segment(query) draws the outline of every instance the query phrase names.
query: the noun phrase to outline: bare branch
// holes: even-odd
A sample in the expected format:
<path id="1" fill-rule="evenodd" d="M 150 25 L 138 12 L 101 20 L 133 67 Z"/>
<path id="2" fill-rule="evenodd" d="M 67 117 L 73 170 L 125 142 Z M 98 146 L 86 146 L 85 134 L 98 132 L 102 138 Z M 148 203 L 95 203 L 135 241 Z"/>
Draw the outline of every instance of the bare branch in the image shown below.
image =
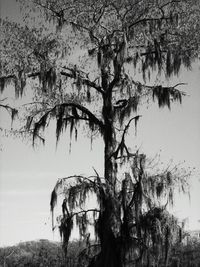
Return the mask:
<path id="1" fill-rule="evenodd" d="M 78 28 L 82 28 L 83 30 L 87 31 L 89 35 L 91 38 L 91 39 L 96 40 L 98 44 L 100 43 L 99 39 L 95 36 L 93 32 L 92 27 L 90 28 L 88 28 L 81 24 L 77 23 L 71 21 L 70 23 L 69 21 L 70 24 L 78 29 Z"/>
<path id="2" fill-rule="evenodd" d="M 122 18 L 122 20 L 124 20 L 128 13 L 132 11 L 134 6 L 139 4 L 142 0 L 140 0 L 138 1 L 134 3 L 133 4 L 130 0 L 130 3 L 131 7 L 127 9 Z"/>
<path id="3" fill-rule="evenodd" d="M 131 157 L 132 155 L 128 150 L 127 146 L 125 144 L 125 136 L 129 127 L 130 127 L 131 122 L 134 120 L 135 121 L 135 125 L 136 124 L 138 120 L 141 116 L 142 115 L 138 115 L 130 119 L 128 123 L 125 127 L 123 131 L 123 132 L 122 136 L 121 141 L 118 146 L 116 150 L 111 156 L 111 157 L 115 157 L 113 158 L 118 159 L 118 155 L 120 151 L 120 150 L 124 148 L 126 151 L 128 157 L 129 157 L 129 153 Z"/>
<path id="4" fill-rule="evenodd" d="M 93 19 L 96 25 L 97 24 L 98 24 L 102 17 L 105 11 L 105 9 L 107 6 L 108 5 L 103 5 L 100 9 L 100 14 L 98 18 L 96 20 L 95 14 L 93 15 Z"/>
<path id="5" fill-rule="evenodd" d="M 71 217 L 75 216 L 82 213 L 95 212 L 100 212 L 100 210 L 96 209 L 90 209 L 86 210 L 83 210 L 76 212 L 72 214 L 71 213 Z"/>
<path id="6" fill-rule="evenodd" d="M 42 105 L 46 105 L 50 106 L 51 105 L 47 102 L 43 102 L 36 101 L 28 103 L 22 105 L 22 106 L 35 105 L 39 104 Z"/>

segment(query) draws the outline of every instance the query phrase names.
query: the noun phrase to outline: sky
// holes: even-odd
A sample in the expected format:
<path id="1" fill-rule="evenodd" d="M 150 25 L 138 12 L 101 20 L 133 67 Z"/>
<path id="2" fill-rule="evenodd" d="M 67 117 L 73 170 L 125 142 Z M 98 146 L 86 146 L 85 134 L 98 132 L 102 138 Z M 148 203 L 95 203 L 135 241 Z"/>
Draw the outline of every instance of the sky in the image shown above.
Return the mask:
<path id="1" fill-rule="evenodd" d="M 103 143 L 101 139 L 95 139 L 91 149 L 91 144 L 85 133 L 79 133 L 78 138 L 78 142 L 73 144 L 71 153 L 69 153 L 69 133 L 64 134 L 56 150 L 54 126 L 53 123 L 47 131 L 46 138 L 46 145 L 33 148 L 30 141 L 26 140 L 24 141 L 16 137 L 10 137 L 1 136 L 0 145 L 1 145 L 0 158 L 0 246 L 8 245 L 12 245 L 21 241 L 40 239 L 60 240 L 58 234 L 53 234 L 51 230 L 51 219 L 49 203 L 51 192 L 58 178 L 64 177 L 75 174 L 90 175 L 94 174 L 93 167 L 100 173 L 102 173 L 103 167 Z M 183 162 L 183 166 L 188 167 L 196 168 L 191 178 L 191 196 L 190 200 L 185 196 L 177 194 L 173 213 L 181 219 L 189 218 L 187 225 L 188 229 L 200 229 L 200 210 L 199 206 L 200 196 L 200 90 L 200 66 L 197 62 L 193 67 L 192 71 L 183 71 L 172 83 L 184 82 L 188 84 L 182 88 L 189 95 L 184 98 L 182 105 L 176 104 L 172 105 L 171 112 L 167 109 L 159 109 L 155 103 L 149 105 L 138 112 L 142 117 L 139 122 L 137 132 L 137 136 L 134 135 L 134 129 L 130 128 L 129 134 L 127 140 L 130 147 L 137 146 L 149 156 L 154 157 L 158 152 L 161 156 L 161 160 L 166 163 L 172 159 L 175 164 Z M 7 16 L 15 20 L 19 20 L 19 13 L 13 1 L 14 0 L 3 0 L 1 3 L 1 17 Z M 10 127 L 10 118 L 6 112 L 0 109 L 0 127 Z"/>

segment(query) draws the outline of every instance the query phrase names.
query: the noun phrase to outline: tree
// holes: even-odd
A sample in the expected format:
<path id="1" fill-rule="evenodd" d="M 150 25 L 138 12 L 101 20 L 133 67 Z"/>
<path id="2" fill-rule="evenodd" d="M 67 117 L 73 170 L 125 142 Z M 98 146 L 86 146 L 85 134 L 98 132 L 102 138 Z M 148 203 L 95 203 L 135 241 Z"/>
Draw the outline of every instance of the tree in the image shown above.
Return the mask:
<path id="1" fill-rule="evenodd" d="M 35 241 L 21 242 L 13 247 L 6 247 L 0 248 L 0 265 L 9 267 L 22 266 L 31 266 L 29 267 L 38 266 L 55 266 L 60 267 L 64 266 L 65 261 L 61 243 L 55 242 L 51 242 L 47 240 L 43 239 L 44 240 Z M 76 258 L 76 254 L 79 250 L 80 244 L 76 243 L 69 243 L 69 251 L 70 257 L 72 262 L 75 262 Z"/>
<path id="2" fill-rule="evenodd" d="M 199 240 L 192 240 L 188 233 L 186 233 L 186 239 L 185 239 L 187 243 L 186 244 L 182 244 L 182 246 L 174 246 L 172 256 L 170 262 L 170 266 L 198 266 L 200 263 L 200 255 L 199 251 L 200 246 L 200 242 L 197 241 Z"/>
<path id="3" fill-rule="evenodd" d="M 52 193 L 51 202 L 51 209 L 53 213 L 58 194 L 64 192 L 64 200 L 62 205 L 63 213 L 60 219 L 60 229 L 63 239 L 64 248 L 67 252 L 67 246 L 74 223 L 75 216 L 81 235 L 85 236 L 89 248 L 95 256 L 89 260 L 91 266 L 119 267 L 124 266 L 128 260 L 140 266 L 144 264 L 149 265 L 151 260 L 155 266 L 161 266 L 160 259 L 163 243 L 165 248 L 165 263 L 168 258 L 168 249 L 173 228 L 176 224 L 174 219 L 161 206 L 159 199 L 165 197 L 170 202 L 173 198 L 173 188 L 176 184 L 185 185 L 185 174 L 179 174 L 175 168 L 168 169 L 156 174 L 150 174 L 145 171 L 146 156 L 137 152 L 132 152 L 126 144 L 126 135 L 131 123 L 135 122 L 135 128 L 142 115 L 138 115 L 137 110 L 143 99 L 152 99 L 158 102 L 159 107 L 170 107 L 172 102 L 177 101 L 181 103 L 185 93 L 177 89 L 183 84 L 167 86 L 156 83 L 152 84 L 152 76 L 157 73 L 169 80 L 171 76 L 178 74 L 182 66 L 190 68 L 193 60 L 197 58 L 199 50 L 199 1 L 186 0 L 182 1 L 174 0 L 168 1 L 164 0 L 156 1 L 136 0 L 132 1 L 108 0 L 68 1 L 32 0 L 33 5 L 41 10 L 48 20 L 51 34 L 44 30 L 39 31 L 7 22 L 3 22 L 7 44 L 11 46 L 13 54 L 4 49 L 1 77 L 1 91 L 9 82 L 14 83 L 17 98 L 22 94 L 28 78 L 37 78 L 36 82 L 31 82 L 32 87 L 36 87 L 33 108 L 29 108 L 29 113 L 25 129 L 33 134 L 33 144 L 37 137 L 44 141 L 41 133 L 48 125 L 50 119 L 56 119 L 56 137 L 58 142 L 63 131 L 69 127 L 71 139 L 73 132 L 77 138 L 77 130 L 81 122 L 85 122 L 91 132 L 100 134 L 104 142 L 104 174 L 101 178 L 95 169 L 95 176 L 90 177 L 76 176 L 61 179 L 57 183 Z M 76 47 L 87 47 L 88 53 L 87 57 L 89 62 L 93 62 L 93 71 L 86 67 L 81 68 L 81 63 L 68 65 L 66 59 L 69 53 L 73 54 L 72 45 Z M 99 245 L 95 244 L 90 245 L 86 237 L 87 227 L 89 223 L 88 213 L 93 213 L 93 220 Z M 99 208 L 90 210 L 76 210 L 83 207 L 89 193 L 95 193 Z M 127 173 L 124 178 L 119 176 L 119 167 L 124 164 L 130 164 L 133 173 Z M 51 24 L 53 20 L 57 25 L 57 32 Z M 133 74 L 142 72 L 142 79 Z M 73 179 L 73 184 L 67 183 Z M 11 62 L 12 57 L 17 59 Z M 13 49 L 15 44 L 18 49 Z M 16 40 L 16 34 L 20 38 Z"/>

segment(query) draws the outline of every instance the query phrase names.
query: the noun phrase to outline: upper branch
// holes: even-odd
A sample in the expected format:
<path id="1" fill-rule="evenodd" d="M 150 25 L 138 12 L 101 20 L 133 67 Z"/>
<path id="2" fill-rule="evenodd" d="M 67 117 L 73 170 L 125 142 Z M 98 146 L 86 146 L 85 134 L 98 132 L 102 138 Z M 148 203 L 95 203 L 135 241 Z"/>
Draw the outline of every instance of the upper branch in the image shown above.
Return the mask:
<path id="1" fill-rule="evenodd" d="M 97 85 L 95 82 L 91 81 L 87 78 L 80 77 L 83 84 L 87 85 L 88 86 L 93 88 L 100 93 L 103 94 L 105 93 L 103 89 L 102 90 L 101 86 Z M 71 73 L 66 73 L 68 72 L 61 71 L 61 75 L 75 79 L 76 78 L 78 73 L 73 69 L 66 68 L 69 69 Z"/>
<path id="2" fill-rule="evenodd" d="M 161 17 L 159 18 L 143 18 L 133 22 L 133 23 L 130 24 L 128 28 L 130 29 L 134 26 L 139 24 L 142 23 L 150 21 L 155 21 L 168 20 L 171 18 L 169 17 Z"/>
<path id="3" fill-rule="evenodd" d="M 159 7 L 163 9 L 165 7 L 171 4 L 175 3 L 179 3 L 182 1 L 178 0 L 174 0 L 170 1 L 166 3 L 165 3 L 161 6 Z"/>

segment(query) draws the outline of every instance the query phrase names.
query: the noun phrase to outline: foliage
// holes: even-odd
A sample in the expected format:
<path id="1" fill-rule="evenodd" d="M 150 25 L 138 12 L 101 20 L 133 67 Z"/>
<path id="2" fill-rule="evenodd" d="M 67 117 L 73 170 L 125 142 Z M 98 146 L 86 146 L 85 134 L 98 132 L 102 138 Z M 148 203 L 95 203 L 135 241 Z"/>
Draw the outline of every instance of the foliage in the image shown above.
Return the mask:
<path id="1" fill-rule="evenodd" d="M 38 241 L 31 241 L 23 243 L 19 243 L 18 245 L 10 247 L 6 247 L 0 248 L 0 265 L 3 266 L 4 260 L 6 256 L 6 266 L 13 266 L 11 267 L 20 266 L 26 266 L 25 263 L 27 263 L 27 266 L 41 266 L 40 264 L 45 261 L 46 266 L 53 266 L 55 267 L 60 266 L 64 266 L 64 259 L 62 247 L 60 243 L 51 242 L 47 240 L 42 240 Z M 170 254 L 169 263 L 168 263 L 170 267 L 174 267 L 183 266 L 183 267 L 198 266 L 200 260 L 199 249 L 199 243 L 192 241 L 187 244 L 181 243 L 175 243 L 173 246 Z M 72 267 L 74 263 L 75 265 L 79 254 L 84 250 L 84 242 L 74 241 L 69 243 L 68 252 L 68 258 L 73 262 Z M 94 249 L 91 253 L 95 253 Z"/>
<path id="2" fill-rule="evenodd" d="M 28 81 L 31 88 L 35 89 L 34 100 L 27 109 L 25 130 L 33 133 L 33 145 L 37 138 L 44 141 L 42 134 L 52 119 L 56 121 L 56 136 L 57 142 L 64 130 L 69 129 L 71 139 L 74 133 L 76 140 L 79 127 L 84 121 L 91 133 L 98 133 L 104 142 L 104 174 L 101 178 L 95 169 L 95 176 L 90 177 L 76 176 L 60 179 L 53 190 L 51 200 L 51 210 L 53 214 L 58 195 L 63 194 L 62 215 L 58 218 L 60 231 L 63 241 L 63 246 L 66 253 L 70 236 L 75 224 L 79 227 L 80 236 L 86 240 L 87 247 L 81 255 L 91 266 L 120 267 L 129 264 L 155 266 L 167 265 L 172 237 L 177 230 L 177 222 L 166 210 L 166 206 L 173 203 L 173 189 L 177 186 L 184 192 L 188 174 L 181 173 L 174 167 L 157 173 L 146 170 L 147 159 L 145 155 L 130 149 L 126 143 L 126 135 L 133 121 L 136 127 L 141 117 L 137 110 L 144 99 L 157 101 L 160 108 L 170 107 L 173 102 L 181 102 L 185 93 L 179 90 L 182 83 L 171 85 L 170 76 L 178 75 L 182 66 L 189 69 L 199 53 L 199 13 L 200 9 L 199 2 L 194 0 L 173 1 L 137 0 L 132 1 L 110 0 L 80 0 L 76 1 L 32 0 L 32 7 L 45 16 L 52 34 L 42 31 L 2 21 L 3 33 L 3 56 L 1 66 L 1 91 L 3 92 L 8 84 L 13 83 L 17 97 L 22 96 Z M 87 198 L 91 194 L 97 198 L 97 208 L 84 210 Z M 94 226 L 97 243 L 91 244 L 87 228 L 92 222 Z M 130 171 L 121 176 L 119 169 L 128 163 Z M 74 55 L 83 53 L 82 58 L 70 62 L 70 54 Z M 155 74 L 161 75 L 159 80 L 153 81 Z M 20 0 L 25 8 L 27 1 Z M 50 23 L 55 22 L 57 30 Z M 164 77 L 165 85 L 160 81 Z M 164 254 L 165 262 L 161 262 Z M 165 199 L 167 204 L 162 206 Z M 16 32 L 19 39 L 15 38 Z"/>
<path id="3" fill-rule="evenodd" d="M 53 266 L 56 267 L 60 267 L 65 266 L 65 260 L 61 244 L 56 242 L 52 242 L 47 240 L 41 240 L 37 241 L 22 242 L 14 246 L 10 247 L 6 247 L 0 248 L 0 265 L 3 266 L 5 261 L 7 267 L 24 266 L 28 266 L 32 267 L 41 266 L 49 267 Z M 84 244 L 77 241 L 69 242 L 69 246 L 68 253 L 69 251 L 68 259 L 69 263 L 71 261 L 73 267 L 76 262 L 77 256 L 84 245 Z"/>
<path id="4" fill-rule="evenodd" d="M 22 243 L 20 243 L 16 246 L 10 247 L 1 248 L 1 263 L 3 267 L 3 261 L 7 262 L 6 263 L 6 266 L 40 266 L 41 263 L 45 261 L 45 266 L 57 266 L 61 266 L 62 258 L 62 251 L 59 244 L 48 242 L 50 241 L 45 240 L 43 241 L 34 241 Z M 14 251 L 12 255 L 5 257 L 9 254 L 8 250 L 10 250 Z"/>
<path id="5" fill-rule="evenodd" d="M 146 168 L 151 168 L 152 161 L 146 159 L 144 154 L 136 154 L 132 161 L 132 174 L 126 173 L 122 179 L 117 181 L 115 196 L 113 195 L 111 186 L 106 183 L 104 178 L 97 175 L 92 177 L 74 176 L 59 179 L 52 193 L 51 200 L 51 209 L 53 213 L 59 195 L 65 195 L 62 206 L 63 214 L 60 218 L 59 223 L 60 232 L 63 239 L 64 250 L 67 252 L 66 244 L 68 243 L 72 230 L 76 224 L 79 228 L 79 233 L 82 238 L 87 240 L 88 245 L 88 249 L 83 251 L 80 255 L 80 261 L 86 257 L 89 262 L 94 258 L 94 254 L 97 256 L 100 250 L 100 241 L 103 234 L 104 228 L 102 228 L 101 211 L 107 199 L 109 199 L 109 203 L 112 214 L 110 218 L 111 222 L 112 232 L 123 252 L 123 263 L 130 263 L 135 264 L 139 262 L 145 266 L 149 262 L 153 264 L 161 266 L 164 260 L 168 261 L 171 245 L 179 240 L 179 232 L 182 231 L 177 222 L 177 219 L 168 213 L 166 209 L 166 205 L 162 205 L 163 201 L 173 204 L 173 193 L 177 186 L 186 189 L 188 173 L 179 172 L 176 167 L 162 171 L 153 176 Z M 88 196 L 92 197 L 93 193 L 97 197 L 98 209 L 85 209 L 87 202 Z M 92 224 L 95 229 L 95 236 L 96 242 L 90 243 L 90 229 Z"/>
<path id="6" fill-rule="evenodd" d="M 187 244 L 183 244 L 180 246 L 174 246 L 172 252 L 169 266 L 173 267 L 180 266 L 186 267 L 190 267 L 194 266 L 195 267 L 199 266 L 200 262 L 200 243 L 197 241 L 189 240 L 188 239 Z"/>

